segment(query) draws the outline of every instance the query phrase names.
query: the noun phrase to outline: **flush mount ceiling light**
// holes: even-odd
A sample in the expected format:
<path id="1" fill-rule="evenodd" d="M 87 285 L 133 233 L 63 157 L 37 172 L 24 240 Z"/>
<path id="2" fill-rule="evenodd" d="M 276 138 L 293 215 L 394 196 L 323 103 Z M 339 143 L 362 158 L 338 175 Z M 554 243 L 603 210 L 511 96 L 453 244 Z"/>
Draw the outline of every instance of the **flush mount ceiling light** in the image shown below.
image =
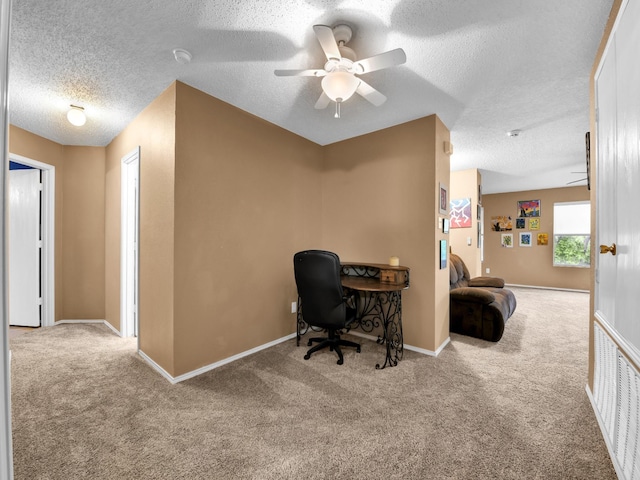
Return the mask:
<path id="1" fill-rule="evenodd" d="M 70 109 L 67 113 L 67 118 L 70 123 L 75 126 L 83 126 L 86 122 L 86 116 L 84 112 L 84 108 L 79 106 L 74 105 L 70 105 Z"/>
<path id="2" fill-rule="evenodd" d="M 176 61 L 181 64 L 187 64 L 191 62 L 192 56 L 187 50 L 179 48 L 177 48 L 173 50 L 173 54 Z"/>

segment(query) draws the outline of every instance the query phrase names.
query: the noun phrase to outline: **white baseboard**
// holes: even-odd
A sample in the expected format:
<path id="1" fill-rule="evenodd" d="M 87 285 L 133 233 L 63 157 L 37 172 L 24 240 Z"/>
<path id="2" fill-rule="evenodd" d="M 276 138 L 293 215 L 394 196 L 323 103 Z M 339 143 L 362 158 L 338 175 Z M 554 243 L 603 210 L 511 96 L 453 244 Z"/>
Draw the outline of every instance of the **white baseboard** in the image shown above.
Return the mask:
<path id="1" fill-rule="evenodd" d="M 435 352 L 425 349 L 405 344 L 404 343 L 403 349 L 414 351 L 425 355 L 437 357 L 450 341 L 450 337 L 447 338 L 438 348 Z M 377 342 L 378 337 L 359 332 L 354 331 L 350 331 L 348 334 L 360 337 Z"/>
<path id="2" fill-rule="evenodd" d="M 437 348 L 435 352 L 425 349 L 405 344 L 404 347 L 405 349 L 413 351 L 427 355 L 437 357 L 442 351 L 450 342 L 450 337 L 447 337 L 443 343 Z"/>
<path id="3" fill-rule="evenodd" d="M 149 363 L 150 366 L 156 370 L 171 383 L 175 384 L 202 374 L 214 369 L 271 347 L 296 337 L 296 333 L 291 334 L 262 345 L 211 364 L 175 377 L 171 375 L 141 350 L 139 350 L 139 353 L 144 360 Z"/>
<path id="4" fill-rule="evenodd" d="M 524 285 L 518 284 L 505 284 L 505 287 L 514 287 L 525 288 L 536 289 L 549 290 L 564 291 L 573 292 L 586 293 L 590 293 L 590 290 L 573 289 L 543 286 Z"/>
<path id="5" fill-rule="evenodd" d="M 154 369 L 159 373 L 172 384 L 178 383 L 175 378 L 171 376 L 171 375 L 152 359 L 141 350 L 139 348 L 138 353 L 153 369 Z"/>
<path id="6" fill-rule="evenodd" d="M 53 325 L 68 324 L 103 324 L 113 331 L 117 336 L 122 336 L 120 332 L 116 329 L 110 323 L 103 319 L 62 319 L 64 320 L 55 321 Z"/>

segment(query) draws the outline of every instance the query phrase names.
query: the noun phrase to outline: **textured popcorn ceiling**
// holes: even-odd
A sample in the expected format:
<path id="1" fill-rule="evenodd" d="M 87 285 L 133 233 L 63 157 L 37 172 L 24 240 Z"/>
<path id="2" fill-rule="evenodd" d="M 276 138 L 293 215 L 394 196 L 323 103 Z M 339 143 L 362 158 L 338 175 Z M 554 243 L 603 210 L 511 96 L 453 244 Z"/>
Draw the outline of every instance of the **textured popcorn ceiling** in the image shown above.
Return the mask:
<path id="1" fill-rule="evenodd" d="M 453 170 L 480 168 L 483 174 L 485 193 L 556 187 L 581 178 L 585 160 L 584 134 L 589 128 L 589 73 L 613 1 L 554 0 L 221 0 L 13 0 L 10 58 L 10 123 L 65 145 L 106 145 L 176 79 L 317 143 L 328 144 L 436 113 L 451 130 L 454 151 L 451 161 Z M 321 92 L 320 78 L 274 76 L 273 69 L 322 68 L 325 58 L 311 28 L 315 24 L 334 25 L 341 22 L 351 25 L 355 34 L 349 45 L 361 59 L 399 47 L 405 50 L 408 61 L 402 66 L 363 75 L 366 81 L 389 98 L 378 108 L 356 95 L 343 104 L 341 119 L 333 119 L 333 107 L 316 111 L 313 107 Z M 71 103 L 84 106 L 89 120 L 84 127 L 72 127 L 64 116 Z M 194 58 L 189 65 L 178 65 L 171 52 L 176 46 L 189 50 Z M 518 138 L 506 137 L 507 130 L 523 130 Z"/>

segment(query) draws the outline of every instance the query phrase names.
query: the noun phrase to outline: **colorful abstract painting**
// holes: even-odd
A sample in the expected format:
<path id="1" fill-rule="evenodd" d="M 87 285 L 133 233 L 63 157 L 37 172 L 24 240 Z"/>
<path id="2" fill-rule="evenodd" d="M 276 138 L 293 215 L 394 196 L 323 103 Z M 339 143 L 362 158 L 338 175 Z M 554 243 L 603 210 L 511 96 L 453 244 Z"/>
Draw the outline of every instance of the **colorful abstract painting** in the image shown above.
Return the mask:
<path id="1" fill-rule="evenodd" d="M 518 217 L 540 217 L 540 200 L 527 200 L 525 201 L 518 201 L 517 204 L 518 213 Z"/>
<path id="2" fill-rule="evenodd" d="M 516 221 L 516 229 L 524 229 L 525 227 L 525 219 L 523 218 L 517 218 Z"/>
<path id="3" fill-rule="evenodd" d="M 512 220 L 511 216 L 491 216 L 491 227 L 492 231 L 510 231 L 513 229 Z"/>
<path id="4" fill-rule="evenodd" d="M 472 228 L 471 198 L 464 198 L 462 199 L 451 200 L 450 205 L 450 229 L 459 228 Z"/>

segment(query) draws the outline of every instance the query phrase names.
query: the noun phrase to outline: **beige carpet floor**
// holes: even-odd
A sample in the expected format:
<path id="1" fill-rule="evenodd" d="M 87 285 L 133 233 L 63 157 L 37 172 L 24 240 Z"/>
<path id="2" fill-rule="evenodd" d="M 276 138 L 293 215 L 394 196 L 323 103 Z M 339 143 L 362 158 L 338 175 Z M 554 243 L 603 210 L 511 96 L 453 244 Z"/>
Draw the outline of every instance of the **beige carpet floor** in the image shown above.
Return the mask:
<path id="1" fill-rule="evenodd" d="M 482 479 L 612 479 L 616 477 L 585 391 L 588 351 L 588 294 L 514 288 L 518 301 L 518 310 L 508 323 L 503 339 L 496 344 L 456 335 L 437 359 L 408 351 L 398 367 L 377 371 L 373 367 L 383 356 L 382 347 L 362 338 L 362 354 L 347 349 L 344 366 L 337 366 L 334 354 L 326 351 L 303 361 L 306 348 L 289 341 L 173 386 L 146 364 L 135 352 L 135 341 L 119 338 L 102 325 L 64 325 L 42 329 L 11 339 L 14 461 L 16 479 Z"/>

